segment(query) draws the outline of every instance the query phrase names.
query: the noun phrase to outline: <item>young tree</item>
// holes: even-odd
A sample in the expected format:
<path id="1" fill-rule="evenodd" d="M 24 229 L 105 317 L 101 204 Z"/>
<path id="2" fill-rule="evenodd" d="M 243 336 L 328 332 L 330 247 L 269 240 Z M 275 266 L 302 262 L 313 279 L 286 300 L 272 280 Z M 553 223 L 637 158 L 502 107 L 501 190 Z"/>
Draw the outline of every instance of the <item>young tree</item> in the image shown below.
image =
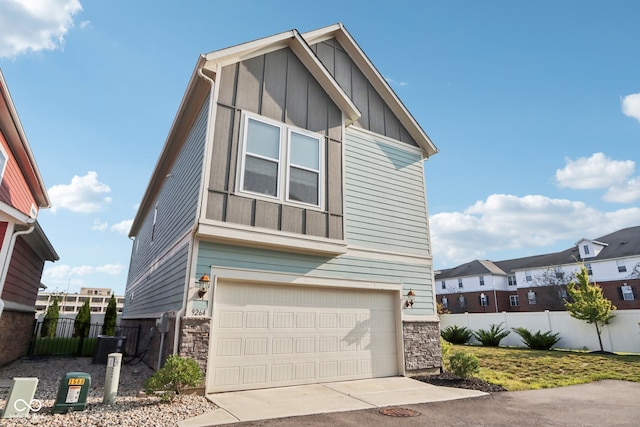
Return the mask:
<path id="1" fill-rule="evenodd" d="M 105 314 L 104 321 L 102 327 L 102 335 L 113 336 L 115 335 L 116 326 L 117 312 L 116 301 L 114 295 L 112 294 L 107 307 Z"/>
<path id="2" fill-rule="evenodd" d="M 84 303 L 79 310 L 75 318 L 74 327 L 74 336 L 79 337 L 87 337 L 89 332 L 91 319 L 90 302 L 88 298 L 87 298 Z"/>
<path id="3" fill-rule="evenodd" d="M 46 337 L 55 337 L 59 316 L 59 302 L 58 304 L 59 296 L 54 296 L 52 304 L 48 308 L 46 313 L 44 319 L 41 332 L 41 336 Z"/>
<path id="4" fill-rule="evenodd" d="M 564 304 L 571 316 L 577 319 L 586 321 L 589 324 L 594 324 L 597 332 L 600 347 L 600 351 L 604 351 L 601 336 L 601 327 L 609 323 L 615 315 L 612 311 L 617 309 L 610 300 L 604 297 L 602 288 L 595 283 L 590 283 L 587 269 L 583 265 L 572 281 L 568 284 L 567 291 L 570 300 Z"/>

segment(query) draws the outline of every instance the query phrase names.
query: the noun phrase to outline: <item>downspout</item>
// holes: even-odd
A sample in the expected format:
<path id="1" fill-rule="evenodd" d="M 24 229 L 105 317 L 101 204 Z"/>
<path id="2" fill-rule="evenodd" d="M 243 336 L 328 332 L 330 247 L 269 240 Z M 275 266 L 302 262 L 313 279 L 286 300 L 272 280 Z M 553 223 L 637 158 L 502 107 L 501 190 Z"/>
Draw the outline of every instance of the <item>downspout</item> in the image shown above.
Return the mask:
<path id="1" fill-rule="evenodd" d="M 215 104 L 214 100 L 215 86 L 215 81 L 202 72 L 202 67 L 197 68 L 197 74 L 210 84 L 211 88 L 209 99 L 209 117 L 207 125 L 207 130 L 205 138 L 205 143 L 203 155 L 203 159 L 202 172 L 203 176 L 197 210 L 197 218 L 193 227 L 188 259 L 189 261 L 187 268 L 187 285 L 183 297 L 183 302 L 182 307 L 176 315 L 176 319 L 174 329 L 174 341 L 173 350 L 175 354 L 179 351 L 180 325 L 180 320 L 186 313 L 189 295 L 189 291 L 191 287 L 192 259 L 194 247 L 195 235 L 198 228 L 199 220 L 202 215 L 202 202 L 204 195 L 204 191 L 205 179 L 204 175 L 206 171 L 206 164 L 208 157 L 206 154 L 208 150 L 207 148 L 210 137 L 210 131 L 212 124 L 212 120 Z"/>
<path id="2" fill-rule="evenodd" d="M 17 237 L 19 236 L 28 234 L 34 231 L 36 223 L 34 219 L 28 219 L 27 222 L 28 227 L 26 230 L 16 231 L 12 234 L 7 253 L 7 256 L 2 266 L 2 271 L 0 275 L 0 318 L 3 312 L 4 306 L 4 302 L 1 298 L 5 283 L 9 265 Z"/>

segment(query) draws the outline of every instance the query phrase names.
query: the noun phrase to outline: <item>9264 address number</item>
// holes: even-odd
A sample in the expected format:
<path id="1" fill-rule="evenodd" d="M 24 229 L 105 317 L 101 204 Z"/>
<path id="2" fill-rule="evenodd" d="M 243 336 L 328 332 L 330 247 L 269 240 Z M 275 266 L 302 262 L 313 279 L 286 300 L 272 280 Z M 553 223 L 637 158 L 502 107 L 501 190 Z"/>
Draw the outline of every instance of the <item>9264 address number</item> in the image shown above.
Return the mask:
<path id="1" fill-rule="evenodd" d="M 206 314 L 206 310 L 202 309 L 192 309 L 192 315 L 195 316 L 205 316 Z"/>

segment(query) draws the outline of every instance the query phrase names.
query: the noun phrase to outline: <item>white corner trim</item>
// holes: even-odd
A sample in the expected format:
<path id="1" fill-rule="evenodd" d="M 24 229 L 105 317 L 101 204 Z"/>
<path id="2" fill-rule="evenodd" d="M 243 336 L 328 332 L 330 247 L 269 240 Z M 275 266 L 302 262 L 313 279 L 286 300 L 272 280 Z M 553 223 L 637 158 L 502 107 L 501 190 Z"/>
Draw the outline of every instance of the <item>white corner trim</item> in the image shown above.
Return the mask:
<path id="1" fill-rule="evenodd" d="M 273 272 L 262 270 L 255 270 L 224 267 L 220 267 L 213 265 L 211 273 L 217 280 L 230 281 L 256 282 L 283 285 L 299 285 L 325 287 L 344 288 L 371 290 L 379 290 L 402 291 L 402 284 L 390 282 L 374 282 L 370 281 L 346 279 L 323 276 L 301 276 L 298 274 Z"/>
<path id="2" fill-rule="evenodd" d="M 321 255 L 335 256 L 347 253 L 347 242 L 343 241 L 293 233 L 289 233 L 262 228 L 210 220 L 201 220 L 197 228 L 196 236 L 202 240 L 218 242 L 242 246 L 265 248 L 293 252 L 300 252 Z"/>

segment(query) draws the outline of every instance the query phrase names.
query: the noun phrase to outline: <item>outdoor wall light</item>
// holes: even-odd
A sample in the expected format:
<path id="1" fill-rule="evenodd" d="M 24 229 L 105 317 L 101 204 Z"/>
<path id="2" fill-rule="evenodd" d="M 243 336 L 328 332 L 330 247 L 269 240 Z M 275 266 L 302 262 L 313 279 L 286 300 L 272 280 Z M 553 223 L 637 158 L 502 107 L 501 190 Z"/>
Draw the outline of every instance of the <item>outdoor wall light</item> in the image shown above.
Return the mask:
<path id="1" fill-rule="evenodd" d="M 197 283 L 198 283 L 199 288 L 198 293 L 198 297 L 201 298 L 206 294 L 209 288 L 210 283 L 210 279 L 208 275 L 207 274 L 203 274 Z"/>
<path id="2" fill-rule="evenodd" d="M 406 294 L 407 298 L 405 302 L 405 307 L 408 308 L 412 308 L 414 304 L 415 300 L 415 294 L 413 290 L 411 288 L 410 291 Z"/>

